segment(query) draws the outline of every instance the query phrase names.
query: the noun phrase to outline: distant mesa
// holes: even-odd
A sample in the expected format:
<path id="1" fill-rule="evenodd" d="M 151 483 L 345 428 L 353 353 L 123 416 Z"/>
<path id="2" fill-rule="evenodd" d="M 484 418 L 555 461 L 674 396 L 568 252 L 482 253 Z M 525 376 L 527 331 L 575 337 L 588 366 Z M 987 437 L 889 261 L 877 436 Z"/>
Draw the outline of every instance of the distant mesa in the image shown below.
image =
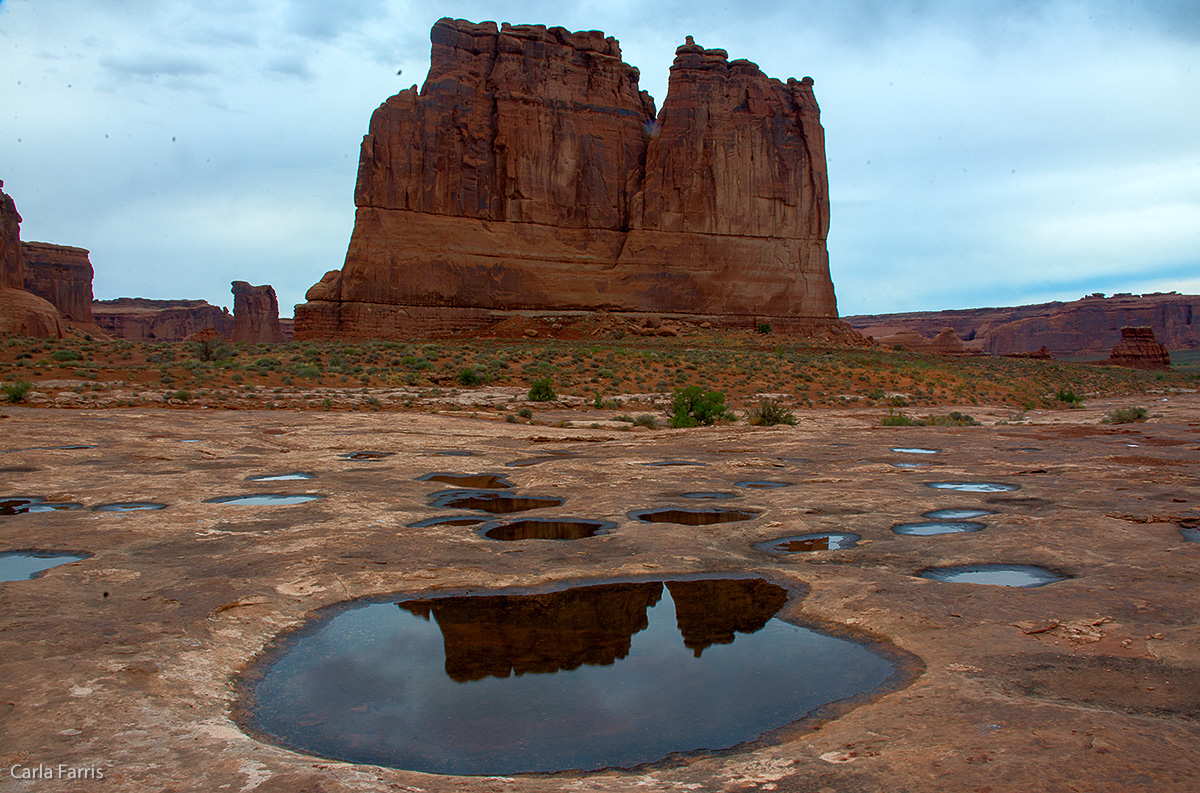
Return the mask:
<path id="1" fill-rule="evenodd" d="M 1115 345 L 1109 357 L 1104 363 L 1142 369 L 1168 369 L 1170 365 L 1170 358 L 1168 350 L 1156 340 L 1154 330 L 1149 327 L 1123 327 L 1121 341 Z"/>
<path id="2" fill-rule="evenodd" d="M 1022 306 L 892 314 L 849 316 L 843 318 L 855 329 L 884 343 L 908 333 L 916 333 L 925 338 L 933 337 L 949 327 L 968 350 L 995 355 L 1029 354 L 1034 357 L 1092 356 L 1102 359 L 1122 338 L 1122 328 L 1129 326 L 1149 327 L 1162 346 L 1174 350 L 1200 348 L 1200 295 L 1184 295 L 1172 292 L 1139 295 L 1119 294 L 1108 297 L 1097 293 L 1073 302 L 1059 302 Z"/>
<path id="3" fill-rule="evenodd" d="M 639 71 L 622 60 L 618 41 L 597 31 L 569 32 L 562 28 L 442 19 L 432 27 L 431 69 L 419 93 L 416 85 L 390 98 L 374 112 L 362 145 L 355 197 L 356 221 L 343 268 L 326 274 L 295 310 L 297 339 L 439 335 L 493 326 L 520 315 L 612 312 L 638 319 L 647 314 L 720 326 L 770 324 L 777 333 L 842 332 L 826 252 L 829 212 L 824 135 L 810 79 L 772 80 L 753 63 L 687 42 L 677 50 L 662 111 L 638 85 Z"/>
<path id="4" fill-rule="evenodd" d="M 111 300 L 95 301 L 92 305 L 92 312 L 97 324 L 112 336 L 130 341 L 178 341 L 210 329 L 224 338 L 229 338 L 233 331 L 234 319 L 227 309 L 212 305 L 203 300 L 160 300 L 124 297 Z"/>

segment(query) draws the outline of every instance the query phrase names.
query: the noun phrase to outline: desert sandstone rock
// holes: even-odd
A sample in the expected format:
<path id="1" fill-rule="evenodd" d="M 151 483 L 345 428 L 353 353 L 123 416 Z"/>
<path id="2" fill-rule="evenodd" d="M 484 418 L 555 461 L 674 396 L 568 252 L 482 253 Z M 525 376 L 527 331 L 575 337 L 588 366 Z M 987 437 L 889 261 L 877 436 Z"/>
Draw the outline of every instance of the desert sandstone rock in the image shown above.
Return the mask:
<path id="1" fill-rule="evenodd" d="M 19 226 L 22 220 L 11 197 L 0 190 L 0 288 L 24 290 L 24 275 L 23 262 L 19 236 Z M 4 182 L 0 180 L 0 189 Z"/>
<path id="2" fill-rule="evenodd" d="M 82 248 L 37 242 L 22 242 L 21 247 L 24 264 L 24 288 L 54 305 L 65 319 L 78 323 L 91 324 L 93 320 L 91 309 L 93 298 L 92 290 L 93 268 L 89 259 L 89 251 Z"/>
<path id="3" fill-rule="evenodd" d="M 836 323 L 837 310 L 825 248 L 829 212 L 823 133 L 810 80 L 782 82 L 765 76 L 754 64 L 689 42 L 678 48 L 662 113 L 638 86 L 638 70 L 623 62 L 617 41 L 600 33 L 442 19 L 433 27 L 431 66 L 426 82 L 395 95 L 375 111 L 362 146 L 356 194 L 357 218 L 343 270 L 327 273 L 296 310 L 296 338 L 392 336 L 416 332 L 441 333 L 489 325 L 517 312 L 609 311 L 694 316 L 725 325 L 769 321 L 777 331 L 807 330 Z"/>
<path id="4" fill-rule="evenodd" d="M 0 335 L 20 335 L 41 338 L 63 338 L 66 329 L 57 309 L 49 302 L 25 290 L 25 267 L 19 227 L 22 220 L 11 197 L 0 189 Z"/>
<path id="5" fill-rule="evenodd" d="M 280 343 L 288 341 L 280 325 L 278 302 L 274 289 L 271 285 L 253 286 L 243 281 L 234 281 L 231 286 L 234 297 L 234 324 L 231 339 L 236 342 L 267 343 Z"/>
<path id="6" fill-rule="evenodd" d="M 227 310 L 200 300 L 158 300 L 139 298 L 119 298 L 113 300 L 93 301 L 92 310 L 95 323 L 112 336 L 131 341 L 178 341 L 210 327 L 226 339 L 232 335 L 234 320 Z"/>
<path id="7" fill-rule="evenodd" d="M 1122 327 L 1121 332 L 1122 338 L 1114 347 L 1109 358 L 1105 363 L 1142 369 L 1167 369 L 1170 365 L 1170 357 L 1167 349 L 1156 340 L 1153 329 L 1148 327 Z"/>
<path id="8" fill-rule="evenodd" d="M 1155 293 L 1142 295 L 1120 294 L 1107 297 L 1096 294 L 1068 303 L 1056 302 L 1026 306 L 896 314 L 849 316 L 843 319 L 857 330 L 879 339 L 905 331 L 914 331 L 929 337 L 949 325 L 969 349 L 1000 355 L 1038 351 L 1044 345 L 1053 356 L 1076 355 L 1105 355 L 1121 340 L 1121 329 L 1126 326 L 1148 326 L 1168 349 L 1188 349 L 1200 347 L 1200 296 L 1174 293 Z"/>

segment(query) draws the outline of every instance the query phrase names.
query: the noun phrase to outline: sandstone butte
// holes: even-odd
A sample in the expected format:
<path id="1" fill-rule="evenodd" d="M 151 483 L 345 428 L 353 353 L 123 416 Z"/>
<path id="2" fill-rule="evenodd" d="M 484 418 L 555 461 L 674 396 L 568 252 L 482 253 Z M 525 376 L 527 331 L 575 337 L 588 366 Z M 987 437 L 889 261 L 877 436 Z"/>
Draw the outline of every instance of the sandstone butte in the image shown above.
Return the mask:
<path id="1" fill-rule="evenodd" d="M 1122 327 L 1121 332 L 1121 341 L 1114 346 L 1108 359 L 1102 363 L 1145 369 L 1168 369 L 1170 365 L 1169 350 L 1156 340 L 1154 330 L 1149 327 Z"/>
<path id="2" fill-rule="evenodd" d="M 234 319 L 231 340 L 235 342 L 266 343 L 280 343 L 288 341 L 280 325 L 278 303 L 275 291 L 271 285 L 253 286 L 243 281 L 234 281 L 231 285 L 234 298 Z"/>
<path id="3" fill-rule="evenodd" d="M 24 288 L 54 305 L 63 317 L 77 324 L 93 325 L 91 308 L 93 300 L 92 283 L 94 274 L 88 250 L 82 248 L 37 242 L 21 242 L 21 249 L 24 262 Z"/>
<path id="4" fill-rule="evenodd" d="M 16 334 L 40 338 L 61 338 L 67 333 L 62 318 L 55 306 L 44 299 L 26 290 L 26 273 L 19 228 L 22 219 L 12 198 L 0 190 L 0 334 Z M 4 183 L 0 179 L 0 189 Z"/>
<path id="5" fill-rule="evenodd" d="M 638 85 L 639 71 L 623 61 L 617 40 L 594 31 L 571 33 L 562 28 L 442 19 L 432 27 L 431 69 L 419 93 L 415 86 L 392 97 L 375 111 L 362 144 L 355 197 L 356 221 L 343 268 L 325 275 L 296 310 L 295 338 L 390 337 L 418 333 L 434 335 L 487 326 L 519 312 L 609 312 L 687 317 L 726 326 L 769 322 L 777 331 L 805 333 L 839 325 L 826 248 L 829 214 L 824 135 L 810 78 L 784 82 L 767 76 L 750 60 L 729 60 L 726 52 L 688 42 L 677 49 L 662 112 Z"/>

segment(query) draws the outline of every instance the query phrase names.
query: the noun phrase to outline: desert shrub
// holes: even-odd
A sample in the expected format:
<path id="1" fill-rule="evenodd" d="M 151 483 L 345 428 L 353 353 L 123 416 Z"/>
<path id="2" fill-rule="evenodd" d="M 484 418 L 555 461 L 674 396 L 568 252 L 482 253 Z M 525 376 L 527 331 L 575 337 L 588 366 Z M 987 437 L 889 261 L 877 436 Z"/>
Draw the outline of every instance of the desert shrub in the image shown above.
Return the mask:
<path id="1" fill-rule="evenodd" d="M 640 426 L 652 429 L 656 429 L 658 426 L 657 420 L 653 414 L 640 414 L 634 419 L 633 424 L 636 426 Z"/>
<path id="2" fill-rule="evenodd" d="M 981 424 L 971 416 L 957 411 L 954 411 L 944 416 L 931 415 L 925 420 L 925 424 L 937 426 L 978 426 Z"/>
<path id="3" fill-rule="evenodd" d="M 736 417 L 726 407 L 724 394 L 719 391 L 705 391 L 699 386 L 692 385 L 674 393 L 673 413 L 670 423 L 673 428 L 683 428 L 701 425 L 711 425 L 722 419 L 731 420 Z"/>
<path id="4" fill-rule="evenodd" d="M 1056 401 L 1067 404 L 1069 406 L 1074 408 L 1082 406 L 1084 400 L 1072 390 L 1067 388 L 1060 388 L 1055 395 Z"/>
<path id="5" fill-rule="evenodd" d="M 168 397 L 185 402 L 191 400 L 192 396 L 191 392 L 185 389 L 180 390 L 168 393 Z"/>
<path id="6" fill-rule="evenodd" d="M 882 426 L 923 426 L 924 422 L 919 419 L 914 419 L 904 415 L 902 411 L 894 411 L 890 408 L 888 415 L 883 417 L 882 422 Z"/>
<path id="7" fill-rule="evenodd" d="M 6 401 L 15 404 L 23 401 L 28 393 L 33 387 L 33 383 L 23 380 L 18 380 L 13 383 L 7 384 L 0 386 L 0 392 L 2 392 Z"/>
<path id="8" fill-rule="evenodd" d="M 747 413 L 747 420 L 749 424 L 757 426 L 772 426 L 781 424 L 796 425 L 796 420 L 792 412 L 786 408 L 783 404 L 776 400 L 767 398 L 761 400 L 758 406 L 750 409 Z"/>
<path id="9" fill-rule="evenodd" d="M 1147 419 L 1148 415 L 1148 410 L 1143 407 L 1130 407 L 1126 408 L 1117 408 L 1109 411 L 1102 420 L 1103 423 L 1110 423 L 1114 424 L 1139 422 Z"/>
<path id="10" fill-rule="evenodd" d="M 206 338 L 189 343 L 192 354 L 201 361 L 208 362 L 222 360 L 233 356 L 233 348 L 224 338 Z"/>
<path id="11" fill-rule="evenodd" d="M 614 418 L 615 421 L 631 423 L 631 424 L 635 421 L 632 417 L 626 414 L 622 414 L 615 417 Z"/>
<path id="12" fill-rule="evenodd" d="M 504 419 L 506 423 L 517 423 L 518 421 L 517 417 L 512 414 L 507 414 Z"/>
<path id="13" fill-rule="evenodd" d="M 763 335 L 768 335 L 772 333 L 772 324 L 765 322 L 761 322 L 756 324 L 756 332 Z"/>
<path id="14" fill-rule="evenodd" d="M 460 371 L 457 378 L 460 385 L 468 387 L 482 384 L 484 380 L 483 376 L 475 371 L 474 367 L 466 367 Z"/>
<path id="15" fill-rule="evenodd" d="M 557 394 L 554 388 L 552 379 L 548 377 L 533 380 L 528 395 L 529 401 L 545 402 L 552 401 L 557 399 Z"/>
<path id="16" fill-rule="evenodd" d="M 71 349 L 55 350 L 50 357 L 55 360 L 60 362 L 81 360 L 82 356 L 78 351 Z"/>
<path id="17" fill-rule="evenodd" d="M 318 368 L 309 364 L 298 365 L 293 371 L 295 375 L 302 378 L 312 380 L 318 379 L 321 375 Z"/>
<path id="18" fill-rule="evenodd" d="M 532 410 L 528 407 L 524 407 L 519 410 L 517 415 L 522 418 L 528 419 L 532 419 L 533 415 Z"/>

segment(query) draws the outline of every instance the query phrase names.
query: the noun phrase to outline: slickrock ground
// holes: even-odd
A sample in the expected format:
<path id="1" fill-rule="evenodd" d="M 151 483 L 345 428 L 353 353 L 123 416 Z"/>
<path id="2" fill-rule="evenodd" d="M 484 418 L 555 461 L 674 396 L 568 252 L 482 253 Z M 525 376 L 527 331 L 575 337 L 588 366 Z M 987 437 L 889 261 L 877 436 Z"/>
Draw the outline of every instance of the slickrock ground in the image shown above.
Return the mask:
<path id="1" fill-rule="evenodd" d="M 65 512 L 0 516 L 0 549 L 83 550 L 94 556 L 0 588 L 0 791 L 363 791 L 753 790 L 810 791 L 1195 790 L 1200 787 L 1200 625 L 1200 544 L 1184 542 L 1179 529 L 1200 522 L 1200 396 L 1157 397 L 1146 424 L 1098 424 L 1106 411 L 1130 401 L 1090 401 L 1086 409 L 1032 414 L 1033 425 L 881 428 L 876 411 L 799 411 L 800 426 L 637 432 L 536 427 L 422 414 L 132 409 L 66 411 L 15 407 L 4 409 L 0 495 L 35 495 L 84 504 L 149 500 L 169 505 L 158 512 Z M 748 571 L 810 591 L 784 610 L 790 619 L 885 642 L 914 657 L 912 682 L 822 722 L 800 722 L 782 741 L 660 766 L 583 775 L 454 778 L 342 763 L 299 753 L 252 738 L 232 719 L 238 680 L 267 642 L 320 607 L 358 596 L 701 572 Z M 615 520 L 614 534 L 576 541 L 489 542 L 463 527 L 404 528 L 415 520 L 446 512 L 426 505 L 438 483 L 414 481 L 430 471 L 506 472 L 522 493 L 565 496 L 563 507 L 529 513 Z M 628 510 L 675 503 L 685 490 L 724 489 L 741 479 L 785 479 L 793 487 L 745 491 L 735 503 L 766 510 L 753 522 L 698 527 L 634 523 Z M 926 581 L 912 574 L 929 565 L 990 561 L 1038 564 L 1070 574 L 1070 580 L 1028 590 Z M 921 538 L 895 535 L 890 528 L 935 508 L 979 506 L 997 510 L 980 533 Z M 776 558 L 752 549 L 755 541 L 819 530 L 851 530 L 864 536 L 857 548 Z M 203 499 L 254 492 L 320 493 L 323 500 L 282 507 L 204 504 Z M 104 780 L 19 780 L 9 772 L 13 765 L 103 769 Z M 1016 493 L 945 493 L 923 485 L 934 480 L 997 481 L 1021 485 Z M 314 472 L 312 481 L 251 483 L 247 475 Z M 505 465 L 553 450 L 578 452 L 524 468 Z M 364 449 L 395 453 L 376 462 L 343 460 L 339 455 Z M 705 462 L 705 467 L 646 467 L 667 458 Z M 894 453 L 892 447 L 929 447 L 935 455 Z"/>

